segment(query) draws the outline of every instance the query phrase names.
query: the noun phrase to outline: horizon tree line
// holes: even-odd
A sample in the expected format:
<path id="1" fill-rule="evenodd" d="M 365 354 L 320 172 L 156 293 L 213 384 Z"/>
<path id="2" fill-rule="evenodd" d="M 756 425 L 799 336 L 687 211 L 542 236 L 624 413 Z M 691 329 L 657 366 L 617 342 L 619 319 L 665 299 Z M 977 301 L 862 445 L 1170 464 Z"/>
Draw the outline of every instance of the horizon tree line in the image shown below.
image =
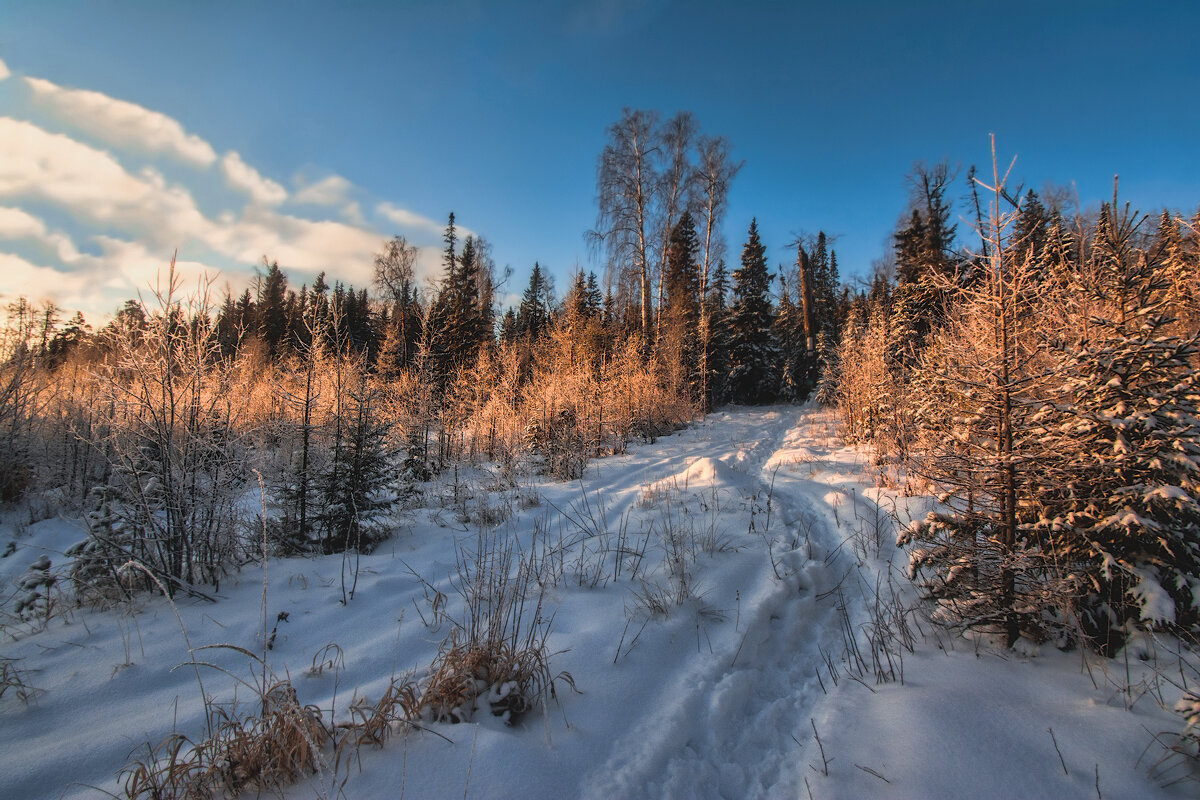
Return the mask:
<path id="1" fill-rule="evenodd" d="M 913 574 L 948 623 L 1000 632 L 1011 645 L 1021 638 L 1084 643 L 1110 654 L 1140 625 L 1196 629 L 1200 615 L 1200 437 L 1195 380 L 1200 309 L 1200 213 L 1188 221 L 1165 210 L 1154 220 L 1112 200 L 1092 215 L 1073 212 L 1055 195 L 1011 187 L 997 168 L 990 180 L 969 169 L 962 219 L 973 219 L 979 242 L 967 245 L 953 220 L 957 176 L 946 164 L 916 165 L 890 253 L 868 283 L 854 290 L 840 282 L 838 258 L 825 232 L 794 239 L 795 262 L 771 269 L 754 219 L 732 273 L 718 231 L 730 183 L 739 169 L 724 138 L 702 136 L 693 117 L 624 110 L 597 162 L 598 224 L 586 236 L 606 258 L 604 275 L 574 271 L 560 300 L 543 265 L 535 263 L 518 304 L 499 312 L 495 266 L 483 237 L 460 237 L 453 212 L 444 230 L 441 280 L 424 291 L 416 286 L 416 248 L 399 235 L 382 244 L 371 289 L 316 278 L 294 290 L 280 264 L 263 259 L 263 272 L 239 294 L 181 296 L 173 274 L 153 305 L 130 299 L 95 333 L 78 313 L 63 325 L 54 306 L 14 302 L 4 331 L 0 394 L 0 436 L 12 457 L 0 474 L 0 500 L 16 500 L 30 487 L 54 486 L 90 520 L 79 579 L 107 598 L 139 588 L 113 566 L 133 557 L 175 590 L 198 591 L 254 552 L 235 498 L 256 469 L 272 490 L 268 525 L 275 552 L 361 553 L 388 535 L 387 512 L 432 476 L 466 460 L 495 462 L 510 482 L 528 468 L 561 478 L 580 477 L 585 461 L 661 435 L 722 404 L 815 400 L 839 409 L 846 439 L 867 445 L 907 489 L 940 493 L 943 505 L 902 532 Z M 342 595 L 353 598 L 352 569 Z"/>

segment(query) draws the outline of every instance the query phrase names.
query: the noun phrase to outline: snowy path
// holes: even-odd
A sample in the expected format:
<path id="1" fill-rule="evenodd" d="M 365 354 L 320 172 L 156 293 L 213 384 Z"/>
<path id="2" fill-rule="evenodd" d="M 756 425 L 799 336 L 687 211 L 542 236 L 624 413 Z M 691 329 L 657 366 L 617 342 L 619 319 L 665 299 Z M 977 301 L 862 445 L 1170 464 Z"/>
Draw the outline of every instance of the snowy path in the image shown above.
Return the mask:
<path id="1" fill-rule="evenodd" d="M 275 676 L 289 676 L 301 700 L 343 720 L 352 694 L 376 699 L 393 674 L 426 669 L 464 604 L 453 587 L 456 553 L 473 545 L 479 532 L 446 497 L 465 487 L 473 502 L 508 510 L 495 532 L 524 546 L 549 539 L 561 561 L 549 592 L 551 671 L 571 673 L 580 695 L 559 684 L 559 701 L 510 728 L 483 712 L 466 724 L 433 723 L 433 732 L 393 736 L 382 749 L 364 748 L 336 777 L 328 771 L 284 789 L 284 797 L 555 799 L 647 798 L 1070 797 L 1095 796 L 1098 780 L 1106 797 L 1187 797 L 1187 783 L 1165 790 L 1136 763 L 1152 732 L 1171 729 L 1170 690 L 1148 667 L 1099 664 L 1083 672 L 1079 655 L 1047 649 L 1023 660 L 945 636 L 918 639 L 915 653 L 903 653 L 905 681 L 876 685 L 869 672 L 862 683 L 846 678 L 844 624 L 860 632 L 872 583 L 905 559 L 894 547 L 894 521 L 922 514 L 932 501 L 874 487 L 860 453 L 837 442 L 830 414 L 808 408 L 778 407 L 724 410 L 683 431 L 588 464 L 583 481 L 563 483 L 536 478 L 497 492 L 494 472 L 462 470 L 461 484 L 427 486 L 427 506 L 398 514 L 396 536 L 362 561 L 356 597 L 342 604 L 340 557 L 274 559 L 229 578 L 217 604 L 181 599 L 178 610 L 193 647 L 226 643 L 266 656 Z M 161 598 L 146 596 L 129 609 L 72 611 L 43 625 L 10 625 L 0 655 L 15 660 L 40 693 L 28 706 L 8 692 L 0 700 L 0 797 L 39 800 L 97 796 L 93 786 L 119 795 L 116 773 L 132 753 L 176 730 L 197 738 L 205 725 L 196 685 L 175 613 Z M 24 526 L 0 520 L 0 546 L 13 542 L 12 554 L 0 561 L 0 582 L 13 586 L 34 559 L 48 553 L 61 570 L 61 553 L 81 535 L 77 523 L 59 518 Z M 204 690 L 220 703 L 246 694 L 228 674 L 206 671 Z M 204 651 L 236 675 L 247 676 L 247 662 L 232 650 Z M 638 573 L 613 569 L 620 549 L 642 551 Z M 281 610 L 290 613 L 268 653 L 261 634 Z M 336 648 L 337 667 L 312 670 L 330 645 Z M 1133 709 L 1121 689 L 1130 680 L 1143 682 Z M 815 723 L 830 762 L 827 775 L 813 733 Z M 429 586 L 446 595 L 435 613 Z M 1052 727 L 1065 764 L 1051 744 Z"/>
<path id="2" fill-rule="evenodd" d="M 796 472 L 806 452 L 796 444 L 799 426 L 806 424 L 803 410 L 788 408 L 767 412 L 757 440 L 745 448 L 732 441 L 727 449 L 712 447 L 706 454 L 742 478 L 743 491 L 765 505 L 769 496 L 772 517 L 765 533 L 774 543 L 774 569 L 767 558 L 739 594 L 743 605 L 739 635 L 724 648 L 697 656 L 664 687 L 656 710 L 616 742 L 608 759 L 583 780 L 584 797 L 711 797 L 734 798 L 796 796 L 807 769 L 795 741 L 807 741 L 810 712 L 822 691 L 817 674 L 825 653 L 833 653 L 840 637 L 833 598 L 816 599 L 837 581 L 839 558 L 826 565 L 823 557 L 837 550 L 842 539 L 832 522 L 834 511 L 820 496 L 825 493 Z M 759 512 L 755 523 L 764 528 L 768 520 Z"/>

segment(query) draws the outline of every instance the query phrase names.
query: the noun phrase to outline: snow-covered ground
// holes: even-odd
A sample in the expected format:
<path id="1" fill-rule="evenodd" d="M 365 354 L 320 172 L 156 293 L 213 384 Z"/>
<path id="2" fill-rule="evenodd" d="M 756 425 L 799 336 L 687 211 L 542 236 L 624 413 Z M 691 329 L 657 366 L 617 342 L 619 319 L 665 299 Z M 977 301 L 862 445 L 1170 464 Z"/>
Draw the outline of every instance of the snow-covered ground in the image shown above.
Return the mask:
<path id="1" fill-rule="evenodd" d="M 287 797 L 414 798 L 1092 797 L 1188 797 L 1197 786 L 1147 776 L 1147 767 L 1163 754 L 1151 735 L 1181 728 L 1170 708 L 1180 692 L 1154 671 L 1171 669 L 1172 657 L 1163 643 L 1139 643 L 1126 658 L 1106 662 L 1050 647 L 1019 655 L 936 630 L 916 612 L 881 629 L 888 614 L 915 603 L 894 544 L 895 524 L 924 513 L 930 500 L 875 488 L 861 453 L 839 445 L 832 416 L 813 408 L 778 406 L 718 412 L 687 430 L 589 465 L 582 482 L 562 483 L 520 478 L 515 486 L 484 470 L 443 476 L 427 490 L 424 506 L 396 513 L 396 535 L 360 563 L 354 599 L 342 604 L 342 580 L 352 566 L 340 557 L 270 560 L 264 569 L 248 567 L 222 584 L 216 603 L 187 599 L 142 598 L 135 609 L 65 610 L 45 622 L 8 623 L 0 648 L 38 693 L 27 705 L 10 690 L 0 699 L 0 798 L 60 798 L 119 792 L 115 774 L 133 753 L 177 730 L 197 739 L 204 734 L 202 688 L 217 704 L 245 701 L 256 678 L 254 661 L 223 644 L 265 655 L 274 675 L 290 678 L 301 701 L 343 721 L 352 697 L 378 698 L 393 676 L 426 668 L 463 610 L 455 554 L 474 552 L 485 517 L 523 553 L 542 552 L 552 673 L 569 672 L 578 693 L 560 679 L 557 699 L 511 726 L 485 712 L 462 724 L 436 723 L 359 751 L 359 757 L 284 790 Z M 5 599 L 40 555 L 62 569 L 62 551 L 84 536 L 80 522 L 57 517 L 25 526 L 12 514 L 0 531 L 0 550 L 17 545 L 0 563 Z M 224 668 L 186 666 L 189 642 L 198 659 Z"/>

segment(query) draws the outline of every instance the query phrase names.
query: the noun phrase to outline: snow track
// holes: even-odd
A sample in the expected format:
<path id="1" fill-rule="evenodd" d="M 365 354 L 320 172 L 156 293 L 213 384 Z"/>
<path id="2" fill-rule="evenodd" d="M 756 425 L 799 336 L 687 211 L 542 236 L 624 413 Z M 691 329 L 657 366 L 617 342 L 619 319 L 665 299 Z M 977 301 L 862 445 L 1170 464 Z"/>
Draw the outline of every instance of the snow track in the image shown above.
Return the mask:
<path id="1" fill-rule="evenodd" d="M 525 800 L 652 798 L 1067 797 L 1094 796 L 1099 781 L 1105 797 L 1184 797 L 1148 779 L 1135 763 L 1151 731 L 1168 731 L 1178 722 L 1143 691 L 1132 712 L 1124 708 L 1123 681 L 1157 681 L 1150 671 L 1105 675 L 1105 663 L 1081 672 L 1079 655 L 1052 650 L 1026 661 L 941 633 L 903 653 L 905 684 L 849 680 L 844 628 L 861 636 L 874 583 L 904 559 L 893 545 L 894 523 L 923 514 L 932 501 L 875 488 L 857 452 L 836 442 L 831 416 L 813 409 L 781 406 L 714 413 L 691 428 L 588 465 L 583 481 L 561 483 L 535 478 L 503 490 L 487 468 L 463 469 L 450 484 L 426 486 L 426 507 L 397 512 L 395 537 L 362 560 L 355 597 L 342 604 L 340 586 L 348 562 L 332 557 L 273 559 L 229 577 L 216 604 L 179 597 L 178 611 L 193 647 L 226 643 L 266 658 L 275 677 L 289 677 L 302 703 L 316 704 L 329 719 L 345 720 L 351 696 L 377 698 L 394 674 L 422 675 L 465 608 L 456 588 L 455 561 L 483 537 L 458 497 L 504 511 L 500 525 L 482 531 L 545 559 L 551 673 L 569 672 L 580 693 L 558 684 L 558 699 L 511 728 L 482 711 L 466 724 L 430 723 L 427 731 L 394 736 L 380 749 L 366 747 L 336 776 L 327 771 L 281 790 L 286 798 L 337 797 L 371 800 L 456 797 Z M 73 611 L 40 623 L 9 624 L 2 652 L 38 691 L 28 706 L 7 691 L 0 702 L 0 798 L 50 800 L 121 793 L 115 775 L 128 758 L 175 731 L 196 739 L 204 732 L 204 711 L 186 650 L 174 609 L 151 594 L 124 608 Z M 21 528 L 0 521 L 7 557 L 0 560 L 0 582 L 10 586 L 43 554 L 64 570 L 63 552 L 81 533 L 69 520 L 51 519 Z M 204 670 L 204 692 L 226 708 L 255 706 L 238 676 L 254 681 L 256 666 L 233 649 L 203 651 L 225 670 Z M 286 610 L 268 651 L 262 633 Z M 829 761 L 828 774 L 812 730 L 816 726 Z"/>
<path id="2" fill-rule="evenodd" d="M 841 639 L 833 598 L 817 599 L 838 581 L 840 558 L 825 559 L 838 551 L 842 538 L 834 523 L 837 512 L 822 499 L 828 488 L 803 479 L 799 473 L 807 453 L 797 446 L 799 427 L 807 423 L 803 409 L 785 408 L 764 412 L 756 442 L 735 442 L 724 452 L 713 446 L 708 454 L 744 477 L 743 490 L 756 502 L 756 525 L 762 529 L 764 555 L 770 540 L 772 557 L 764 558 L 739 595 L 743 604 L 738 636 L 725 639 L 726 647 L 696 655 L 663 688 L 657 714 L 641 720 L 614 744 L 609 758 L 582 781 L 583 797 L 706 797 L 741 798 L 798 796 L 808 765 L 799 743 L 811 741 L 810 713 L 823 691 L 818 674 L 826 653 L 834 653 Z M 761 512 L 769 504 L 770 522 Z"/>

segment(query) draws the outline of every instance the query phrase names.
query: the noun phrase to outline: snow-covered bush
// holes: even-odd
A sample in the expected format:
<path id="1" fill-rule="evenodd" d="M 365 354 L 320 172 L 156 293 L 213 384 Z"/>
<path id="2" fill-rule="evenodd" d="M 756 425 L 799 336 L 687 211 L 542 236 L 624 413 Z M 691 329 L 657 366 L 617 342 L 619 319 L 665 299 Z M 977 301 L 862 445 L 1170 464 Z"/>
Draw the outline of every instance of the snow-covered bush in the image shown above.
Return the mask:
<path id="1" fill-rule="evenodd" d="M 113 554 L 142 564 L 173 591 L 206 582 L 216 584 L 242 553 L 237 499 L 246 482 L 245 451 L 236 419 L 244 408 L 235 398 L 234 365 L 219 358 L 204 295 L 179 300 L 180 283 L 173 264 L 154 310 L 137 304 L 141 325 L 135 329 L 109 328 L 107 336 L 108 359 L 100 366 L 103 400 L 112 411 L 112 419 L 94 445 L 110 459 L 111 477 L 104 491 L 120 502 L 109 502 L 105 514 L 119 517 L 121 543 L 110 538 L 104 545 L 105 557 Z M 90 539 L 100 535 L 94 527 Z"/>

